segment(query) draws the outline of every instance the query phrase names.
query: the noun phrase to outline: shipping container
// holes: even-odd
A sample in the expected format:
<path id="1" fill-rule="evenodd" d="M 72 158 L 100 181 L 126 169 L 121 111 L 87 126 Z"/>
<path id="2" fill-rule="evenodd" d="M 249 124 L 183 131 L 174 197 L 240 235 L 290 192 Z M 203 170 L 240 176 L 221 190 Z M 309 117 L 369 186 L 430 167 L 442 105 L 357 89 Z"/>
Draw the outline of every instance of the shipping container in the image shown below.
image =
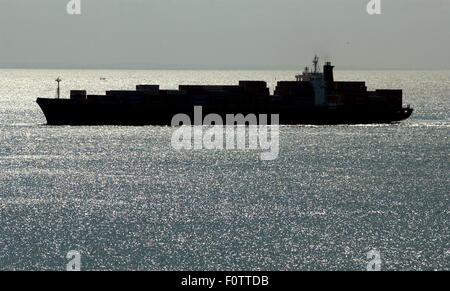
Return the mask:
<path id="1" fill-rule="evenodd" d="M 143 97 L 145 96 L 145 92 L 143 91 L 122 90 L 109 90 L 111 91 L 106 91 L 106 95 L 109 96 L 128 97 Z"/>
<path id="2" fill-rule="evenodd" d="M 110 97 L 112 96 L 102 95 L 87 95 L 87 100 L 91 102 L 109 103 L 116 102 L 118 101 L 113 98 Z"/>
<path id="3" fill-rule="evenodd" d="M 73 100 L 86 100 L 87 93 L 86 90 L 71 90 L 70 93 L 70 99 Z"/>
<path id="4" fill-rule="evenodd" d="M 160 88 L 160 86 L 158 85 L 136 85 L 136 90 L 138 91 L 155 92 L 159 92 Z"/>
<path id="5" fill-rule="evenodd" d="M 245 88 L 266 88 L 267 86 L 267 82 L 263 81 L 239 81 L 239 86 Z"/>
<path id="6" fill-rule="evenodd" d="M 375 93 L 376 96 L 384 97 L 386 100 L 386 102 L 389 106 L 400 109 L 403 105 L 403 91 L 401 90 L 376 90 Z"/>
<path id="7" fill-rule="evenodd" d="M 181 91 L 185 91 L 190 94 L 195 93 L 205 93 L 205 86 L 201 85 L 179 85 L 179 90 Z"/>

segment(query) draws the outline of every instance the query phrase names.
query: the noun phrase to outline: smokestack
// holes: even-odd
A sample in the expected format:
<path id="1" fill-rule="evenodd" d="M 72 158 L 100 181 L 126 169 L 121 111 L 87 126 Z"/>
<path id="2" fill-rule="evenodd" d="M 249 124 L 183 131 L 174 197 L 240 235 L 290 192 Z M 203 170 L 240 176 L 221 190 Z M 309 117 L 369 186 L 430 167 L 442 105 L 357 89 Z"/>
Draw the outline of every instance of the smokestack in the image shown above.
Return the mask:
<path id="1" fill-rule="evenodd" d="M 334 79 L 333 70 L 334 66 L 331 65 L 331 62 L 326 62 L 324 66 L 324 71 L 323 69 L 324 75 L 324 80 L 326 84 L 328 90 L 331 91 L 334 89 Z"/>

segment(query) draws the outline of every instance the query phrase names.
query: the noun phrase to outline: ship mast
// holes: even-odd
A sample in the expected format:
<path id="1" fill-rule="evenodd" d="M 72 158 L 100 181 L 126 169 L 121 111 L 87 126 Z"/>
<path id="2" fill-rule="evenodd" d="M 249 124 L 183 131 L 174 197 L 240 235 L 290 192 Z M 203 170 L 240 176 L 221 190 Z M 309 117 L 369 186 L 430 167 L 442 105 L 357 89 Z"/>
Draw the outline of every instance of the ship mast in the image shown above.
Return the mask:
<path id="1" fill-rule="evenodd" d="M 299 74 L 295 76 L 298 83 L 299 82 L 304 81 L 308 81 L 315 77 L 316 76 L 314 75 L 319 73 L 318 64 L 319 66 L 319 58 L 316 54 L 313 60 L 313 63 L 314 69 L 311 69 L 311 72 L 310 69 L 307 67 L 304 68 L 303 74 Z"/>
<path id="2" fill-rule="evenodd" d="M 57 99 L 60 99 L 60 82 L 63 80 L 59 78 L 61 77 L 59 77 L 55 80 L 58 84 L 57 89 Z"/>
<path id="3" fill-rule="evenodd" d="M 319 59 L 317 55 L 316 54 L 313 60 L 314 69 L 314 73 L 317 73 L 318 71 L 318 67 Z"/>

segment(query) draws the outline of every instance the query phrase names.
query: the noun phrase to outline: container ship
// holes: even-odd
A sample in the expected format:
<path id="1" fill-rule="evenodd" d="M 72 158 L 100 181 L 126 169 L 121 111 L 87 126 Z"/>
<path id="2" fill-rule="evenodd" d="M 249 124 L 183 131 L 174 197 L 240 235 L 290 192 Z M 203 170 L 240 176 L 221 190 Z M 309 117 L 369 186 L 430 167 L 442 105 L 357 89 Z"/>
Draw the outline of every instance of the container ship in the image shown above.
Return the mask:
<path id="1" fill-rule="evenodd" d="M 183 113 L 193 118 L 195 106 L 202 106 L 203 114 L 218 114 L 225 120 L 226 114 L 278 114 L 280 124 L 290 125 L 301 124 L 322 125 L 388 123 L 398 122 L 409 118 L 414 110 L 409 106 L 403 107 L 402 90 L 387 89 L 368 91 L 365 82 L 334 81 L 332 62 L 326 62 L 321 72 L 318 65 L 319 59 L 315 56 L 312 69 L 307 67 L 291 81 L 279 81 L 272 95 L 265 81 L 240 81 L 238 85 L 180 85 L 178 90 L 162 90 L 159 85 L 137 85 L 135 90 L 118 90 L 106 91 L 106 95 L 88 95 L 85 90 L 70 90 L 70 99 L 61 99 L 59 92 L 59 77 L 58 80 L 57 98 L 37 98 L 37 102 L 44 114 L 48 125 L 170 125 L 175 114 Z"/>

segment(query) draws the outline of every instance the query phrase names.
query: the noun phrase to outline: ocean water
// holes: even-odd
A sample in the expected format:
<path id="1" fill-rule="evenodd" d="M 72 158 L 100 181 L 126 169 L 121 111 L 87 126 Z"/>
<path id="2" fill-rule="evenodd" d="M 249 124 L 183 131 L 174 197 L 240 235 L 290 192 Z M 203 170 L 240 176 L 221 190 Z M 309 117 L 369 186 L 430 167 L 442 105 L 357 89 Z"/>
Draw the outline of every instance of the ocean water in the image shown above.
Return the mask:
<path id="1" fill-rule="evenodd" d="M 234 84 L 241 79 L 267 80 L 273 90 L 276 80 L 292 79 L 296 72 L 278 71 L 106 71 L 0 70 L 0 270 L 65 270 L 69 260 L 65 257 L 70 250 L 80 251 L 82 270 L 366 270 L 369 260 L 366 253 L 373 250 L 379 251 L 382 270 L 450 270 L 449 224 L 450 160 L 450 71 L 336 71 L 337 80 L 366 80 L 369 88 L 404 88 L 405 101 L 417 110 L 408 121 L 392 125 L 320 126 L 282 126 L 280 136 L 280 157 L 273 161 L 261 161 L 257 151 L 174 151 L 170 144 L 172 129 L 168 127 L 96 127 L 46 126 L 44 117 L 35 101 L 36 97 L 53 97 L 55 93 L 55 77 L 62 77 L 62 94 L 67 97 L 69 89 L 86 89 L 91 93 L 101 93 L 108 89 L 131 89 L 138 83 L 161 84 L 163 88 L 176 88 L 178 84 Z"/>

